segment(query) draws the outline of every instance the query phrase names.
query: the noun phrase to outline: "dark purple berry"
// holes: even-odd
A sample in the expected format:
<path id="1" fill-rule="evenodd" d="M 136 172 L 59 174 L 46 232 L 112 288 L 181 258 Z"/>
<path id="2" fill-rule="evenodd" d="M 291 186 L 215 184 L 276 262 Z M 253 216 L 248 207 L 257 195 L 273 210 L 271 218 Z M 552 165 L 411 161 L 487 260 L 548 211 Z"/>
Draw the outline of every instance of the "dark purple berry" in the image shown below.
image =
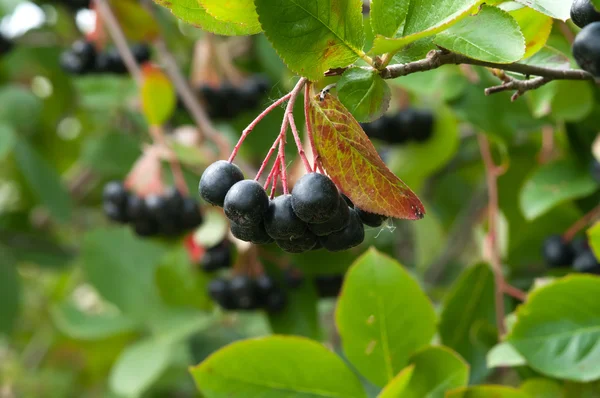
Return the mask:
<path id="1" fill-rule="evenodd" d="M 315 277 L 314 282 L 319 297 L 328 298 L 333 297 L 337 297 L 340 293 L 343 283 L 343 275 L 336 274 L 334 275 L 320 275 Z"/>
<path id="2" fill-rule="evenodd" d="M 150 60 L 151 56 L 151 52 L 149 47 L 147 44 L 141 43 L 137 43 L 139 44 L 135 44 L 130 47 L 135 59 L 137 63 L 142 64 Z"/>
<path id="3" fill-rule="evenodd" d="M 113 181 L 106 184 L 103 189 L 103 193 L 102 198 L 105 203 L 111 203 L 116 205 L 119 207 L 125 207 L 128 197 L 128 193 L 124 186 L 123 182 L 117 181 Z"/>
<path id="4" fill-rule="evenodd" d="M 239 225 L 245 227 L 259 225 L 262 221 L 265 214 L 269 206 L 269 199 L 262 185 L 256 181 L 252 180 L 243 180 L 233 185 L 225 197 L 224 206 L 224 210 L 226 215 L 230 220 Z"/>
<path id="5" fill-rule="evenodd" d="M 326 222 L 335 214 L 339 203 L 339 194 L 337 188 L 331 179 L 323 174 L 315 173 L 310 173 L 303 176 L 295 185 L 292 191 L 292 206 L 294 211 L 299 218 L 305 222 L 314 224 Z"/>
<path id="6" fill-rule="evenodd" d="M 411 127 L 412 131 L 412 137 L 415 141 L 419 142 L 423 142 L 428 140 L 432 136 L 434 129 L 434 116 L 432 112 L 427 110 L 414 110 L 415 114 L 414 121 Z"/>
<path id="7" fill-rule="evenodd" d="M 212 272 L 224 268 L 229 268 L 232 264 L 232 257 L 231 248 L 228 242 L 224 241 L 218 245 L 207 250 L 203 256 L 201 260 L 201 265 L 203 270 L 207 272 Z"/>
<path id="8" fill-rule="evenodd" d="M 597 161 L 599 160 L 593 159 L 590 165 L 590 173 L 596 182 L 600 183 L 600 162 Z"/>
<path id="9" fill-rule="evenodd" d="M 571 250 L 574 256 L 576 257 L 590 250 L 590 247 L 587 238 L 583 237 L 576 237 L 571 240 L 570 245 Z"/>
<path id="10" fill-rule="evenodd" d="M 570 13 L 571 13 L 571 18 L 574 24 L 581 28 L 583 28 L 591 23 L 600 21 L 600 13 L 593 5 L 590 0 L 575 0 L 572 5 Z"/>
<path id="11" fill-rule="evenodd" d="M 560 235 L 554 235 L 549 237 L 544 241 L 543 248 L 543 258 L 548 266 L 553 267 L 567 266 L 571 264 L 573 260 L 573 253 L 570 246 L 564 241 Z"/>
<path id="12" fill-rule="evenodd" d="M 380 215 L 373 213 L 367 212 L 357 208 L 354 208 L 359 216 L 362 223 L 366 225 L 371 227 L 376 228 L 380 227 L 387 218 L 386 216 Z"/>
<path id="13" fill-rule="evenodd" d="M 104 213 L 108 218 L 112 220 L 120 223 L 124 223 L 128 222 L 126 214 L 123 208 L 114 203 L 108 202 L 103 203 L 103 209 Z"/>
<path id="14" fill-rule="evenodd" d="M 572 49 L 574 57 L 577 62 L 582 69 L 588 72 L 597 78 L 600 78 L 600 22 L 594 22 L 583 28 L 577 35 L 573 43 Z"/>
<path id="15" fill-rule="evenodd" d="M 317 224 L 309 224 L 309 228 L 311 232 L 318 236 L 325 236 L 343 229 L 347 226 L 350 220 L 350 209 L 347 204 L 343 197 L 340 194 L 339 199 L 339 204 L 337 209 L 334 215 L 327 221 L 323 223 Z"/>
<path id="16" fill-rule="evenodd" d="M 578 255 L 575 259 L 573 263 L 573 269 L 577 271 L 577 272 L 595 274 L 600 274 L 600 266 L 595 256 L 591 250 L 590 250 Z"/>
<path id="17" fill-rule="evenodd" d="M 134 194 L 130 194 L 127 199 L 126 208 L 126 212 L 128 219 L 135 222 L 135 221 L 147 218 L 148 214 L 145 204 L 145 200 L 142 198 Z"/>
<path id="18" fill-rule="evenodd" d="M 237 165 L 221 160 L 210 165 L 203 173 L 199 185 L 199 192 L 201 197 L 207 202 L 213 205 L 223 207 L 225 198 L 228 192 L 234 184 L 245 179 L 242 172 Z"/>
<path id="19" fill-rule="evenodd" d="M 226 309 L 232 309 L 233 305 L 233 294 L 231 288 L 230 282 L 224 279 L 214 279 L 209 283 L 208 288 L 208 292 L 210 297 L 222 307 Z"/>
<path id="20" fill-rule="evenodd" d="M 262 222 L 256 225 L 252 225 L 245 227 L 243 227 L 231 221 L 231 229 L 232 235 L 238 239 L 246 242 L 250 242 L 259 245 L 266 244 L 270 243 L 274 241 L 268 234 Z"/>
<path id="21" fill-rule="evenodd" d="M 365 236 L 363 223 L 362 223 L 358 214 L 354 209 L 350 209 L 350 220 L 347 226 L 342 230 L 323 237 L 319 239 L 324 248 L 329 251 L 334 252 L 346 250 L 360 245 L 364 240 Z"/>
<path id="22" fill-rule="evenodd" d="M 314 249 L 318 241 L 318 237 L 310 232 L 307 231 L 304 235 L 300 237 L 284 239 L 280 240 L 276 240 L 277 245 L 284 251 L 290 253 L 303 253 L 310 250 Z"/>
<path id="23" fill-rule="evenodd" d="M 237 275 L 230 280 L 230 288 L 233 304 L 239 309 L 245 310 L 254 309 L 257 305 L 255 284 L 247 275 Z"/>
<path id="24" fill-rule="evenodd" d="M 198 227 L 203 223 L 203 219 L 198 203 L 193 198 L 187 197 L 183 199 L 183 203 L 181 209 L 180 217 L 181 225 L 186 229 L 193 229 Z"/>
<path id="25" fill-rule="evenodd" d="M 134 222 L 133 227 L 136 234 L 140 237 L 149 237 L 156 236 L 160 232 L 158 223 L 155 220 L 148 218 L 144 219 L 139 219 Z"/>
<path id="26" fill-rule="evenodd" d="M 292 207 L 292 195 L 288 194 L 274 198 L 270 203 L 267 211 L 264 216 L 264 224 L 267 232 L 272 238 L 278 240 L 299 237 L 305 235 L 308 225 L 296 215 Z"/>

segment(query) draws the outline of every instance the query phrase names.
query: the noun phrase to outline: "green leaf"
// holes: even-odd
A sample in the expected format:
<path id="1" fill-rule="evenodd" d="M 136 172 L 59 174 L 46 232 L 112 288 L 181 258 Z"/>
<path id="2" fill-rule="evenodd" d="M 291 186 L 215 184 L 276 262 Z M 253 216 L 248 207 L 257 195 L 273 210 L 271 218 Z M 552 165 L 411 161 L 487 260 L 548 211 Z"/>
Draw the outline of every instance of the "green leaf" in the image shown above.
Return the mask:
<path id="1" fill-rule="evenodd" d="M 310 99 L 309 117 L 313 128 L 316 148 L 324 167 L 329 175 L 336 184 L 352 201 L 357 207 L 370 212 L 396 218 L 419 219 L 423 217 L 425 210 L 419 199 L 410 189 L 407 185 L 388 169 L 370 140 L 366 135 L 359 124 L 341 103 L 338 99 L 331 95 L 326 95 L 322 102 L 317 96 Z"/>
<path id="2" fill-rule="evenodd" d="M 386 83 L 375 70 L 367 70 L 360 68 L 350 68 L 344 72 L 336 87 L 339 99 L 358 121 L 363 122 L 369 122 L 381 117 L 388 107 L 391 99 L 391 92 L 389 87 Z"/>
<path id="3" fill-rule="evenodd" d="M 587 233 L 589 244 L 594 253 L 596 258 L 600 258 L 600 222 L 596 222 L 592 227 L 587 230 Z"/>
<path id="4" fill-rule="evenodd" d="M 446 396 L 446 398 L 531 398 L 526 394 L 510 387 L 487 385 L 489 386 L 479 386 L 460 389 L 450 392 Z"/>
<path id="5" fill-rule="evenodd" d="M 17 141 L 17 135 L 14 129 L 9 125 L 1 122 L 0 127 L 0 161 L 4 160 L 5 157 L 13 150 L 16 145 Z"/>
<path id="6" fill-rule="evenodd" d="M 538 66 L 555 69 L 570 69 L 570 60 L 566 55 L 559 51 L 549 46 L 545 46 L 532 56 L 521 61 L 521 63 L 529 65 Z"/>
<path id="7" fill-rule="evenodd" d="M 304 338 L 296 337 L 273 336 L 264 338 L 252 339 L 234 343 L 216 352 L 199 365 L 191 370 L 192 374 L 201 393 L 207 398 L 247 397 L 278 398 L 290 397 L 299 398 L 316 398 L 320 397 L 339 398 L 362 398 L 366 395 L 358 378 L 345 364 L 342 360 L 319 343 Z"/>
<path id="8" fill-rule="evenodd" d="M 593 193 L 597 189 L 597 185 L 587 170 L 571 159 L 557 161 L 540 166 L 526 181 L 520 193 L 520 207 L 527 220 L 532 220 L 546 213 L 556 206 L 566 201 L 584 197 Z"/>
<path id="9" fill-rule="evenodd" d="M 379 396 L 378 398 L 394 397 L 411 398 L 419 398 L 423 397 L 434 398 L 444 398 L 447 391 L 466 386 L 469 378 L 469 367 L 466 362 L 450 349 L 443 347 L 429 347 L 413 355 L 411 359 L 411 363 L 410 367 L 405 369 L 411 369 L 410 379 L 407 384 L 404 376 L 400 378 L 395 378 L 391 383 L 391 388 L 386 387 Z M 402 389 L 398 388 L 397 383 L 404 384 Z M 393 389 L 395 393 L 392 395 L 390 391 Z"/>
<path id="10" fill-rule="evenodd" d="M 411 354 L 430 343 L 435 333 L 436 316 L 432 305 L 417 283 L 402 267 L 399 263 L 372 248 L 356 260 L 346 275 L 336 314 L 336 324 L 342 340 L 342 347 L 347 358 L 366 379 L 379 386 L 387 385 L 402 368 L 408 365 Z"/>
<path id="11" fill-rule="evenodd" d="M 15 148 L 15 155 L 17 163 L 29 186 L 39 201 L 45 205 L 55 219 L 61 222 L 69 222 L 72 211 L 72 200 L 67 190 L 52 165 L 47 162 L 35 148 L 31 146 L 29 142 L 22 138 L 17 141 Z"/>
<path id="12" fill-rule="evenodd" d="M 198 0 L 153 0 L 157 3 L 171 10 L 172 14 L 187 23 L 191 24 L 204 30 L 216 34 L 230 36 L 250 35 L 259 32 L 254 32 L 254 28 L 244 25 L 221 21 L 212 16 L 200 5 Z"/>
<path id="13" fill-rule="evenodd" d="M 377 398 L 396 398 L 402 396 L 412 377 L 415 366 L 411 365 L 405 368 L 388 383 L 381 391 Z"/>
<path id="14" fill-rule="evenodd" d="M 361 0 L 256 0 L 255 3 L 261 24 L 267 37 L 275 49 L 291 70 L 313 81 L 320 80 L 327 69 L 347 66 L 363 56 L 364 33 Z"/>
<path id="15" fill-rule="evenodd" d="M 30 91 L 16 84 L 5 84 L 0 90 L 0 104 L 3 104 L 0 108 L 0 121 L 12 126 L 21 135 L 28 133 L 35 133 L 41 118 L 43 105 L 41 100 Z"/>
<path id="16" fill-rule="evenodd" d="M 96 172 L 106 176 L 111 176 L 120 177 L 127 174 L 131 167 L 141 155 L 140 144 L 135 138 L 128 134 L 118 133 L 110 133 L 100 137 L 87 139 L 84 144 L 82 155 L 82 161 Z"/>
<path id="17" fill-rule="evenodd" d="M 516 350 L 513 346 L 506 342 L 501 343 L 493 347 L 487 355 L 487 365 L 489 368 L 504 367 L 509 367 L 522 366 L 526 364 L 526 360 Z"/>
<path id="18" fill-rule="evenodd" d="M 594 104 L 594 93 L 592 88 L 587 82 L 577 81 L 557 81 L 552 84 L 555 90 L 551 105 L 551 115 L 555 120 L 562 121 L 580 121 L 592 112 Z"/>
<path id="19" fill-rule="evenodd" d="M 150 125 L 159 126 L 166 122 L 172 115 L 176 105 L 176 97 L 175 90 L 169 78 L 163 72 L 160 68 L 152 65 L 144 65 L 142 72 L 143 81 L 142 82 L 140 95 L 142 103 L 142 110 L 147 120 Z"/>
<path id="20" fill-rule="evenodd" d="M 0 245 L 3 254 L 0 257 L 0 334 L 9 334 L 13 329 L 19 313 L 21 297 L 21 286 L 16 267 L 17 265 L 12 256 L 8 255 L 4 247 Z"/>
<path id="21" fill-rule="evenodd" d="M 226 1 L 218 0 L 197 0 L 202 7 L 212 16 L 218 20 L 239 25 L 246 27 L 247 31 L 253 33 L 258 33 L 262 31 L 256 10 L 253 0 L 230 0 Z"/>
<path id="22" fill-rule="evenodd" d="M 498 7 L 508 12 L 517 22 L 525 39 L 526 47 L 526 51 L 524 57 L 529 57 L 536 53 L 544 47 L 551 33 L 553 24 L 553 19 L 533 9 L 511 1 L 511 2 L 502 3 Z"/>
<path id="23" fill-rule="evenodd" d="M 525 357 L 529 366 L 542 374 L 561 379 L 586 382 L 600 378 L 600 310 L 600 301 L 589 298 L 600 297 L 600 277 L 585 275 L 572 275 L 535 290 L 529 296 L 527 302 L 517 309 L 517 321 L 506 340 Z"/>
<path id="24" fill-rule="evenodd" d="M 510 14 L 496 7 L 483 5 L 478 14 L 466 17 L 448 29 L 438 34 L 434 39 L 434 43 L 448 50 L 476 59 L 488 62 L 501 63 L 511 63 L 520 60 L 525 54 L 525 40 L 518 24 Z"/>
<path id="25" fill-rule="evenodd" d="M 317 310 L 318 297 L 313 284 L 309 283 L 305 283 L 301 286 L 287 291 L 288 303 L 285 310 L 274 314 L 269 314 L 269 319 L 273 333 L 277 334 L 294 335 L 302 336 L 317 340 L 320 340 L 321 334 Z"/>
<path id="26" fill-rule="evenodd" d="M 409 11 L 409 6 L 411 5 L 411 1 L 394 0 L 371 0 L 370 5 L 370 19 L 372 30 L 375 35 L 380 35 L 386 37 L 395 37 L 399 30 L 404 24 Z"/>
<path id="27" fill-rule="evenodd" d="M 142 321 L 146 320 L 163 307 L 157 288 L 154 283 L 155 268 L 165 251 L 163 247 L 148 240 L 137 239 L 128 228 L 108 228 L 95 230 L 87 233 L 84 238 L 83 249 L 83 267 L 89 281 L 105 299 L 117 305 L 121 311 L 133 319 Z"/>
<path id="28" fill-rule="evenodd" d="M 520 390 L 525 393 L 531 398 L 569 398 L 565 394 L 563 387 L 557 382 L 553 380 L 546 379 L 540 378 L 527 379 L 520 387 Z"/>
<path id="29" fill-rule="evenodd" d="M 471 364 L 471 378 L 476 382 L 482 380 L 487 373 L 485 362 L 486 351 L 483 347 L 472 343 L 473 330 L 481 323 L 495 325 L 494 295 L 494 275 L 487 264 L 479 264 L 464 271 L 447 296 L 443 304 L 439 329 L 440 338 L 443 344 L 455 350 Z"/>
<path id="30" fill-rule="evenodd" d="M 373 0 L 374 7 L 382 26 L 382 31 L 393 34 L 385 35 L 381 33 L 377 34 L 371 52 L 375 54 L 380 54 L 398 51 L 408 44 L 422 38 L 434 35 L 451 26 L 467 15 L 475 7 L 483 2 L 483 0 L 415 0 L 411 2 L 408 12 L 404 11 L 409 3 L 404 0 Z M 385 20 L 380 19 L 385 14 Z"/>
<path id="31" fill-rule="evenodd" d="M 570 10 L 572 2 L 571 1 L 557 0 L 515 0 L 524 5 L 534 9 L 540 12 L 553 18 L 558 19 L 565 21 L 570 18 Z"/>
<path id="32" fill-rule="evenodd" d="M 116 335 L 133 331 L 136 327 L 136 323 L 130 319 L 118 313 L 108 313 L 92 314 L 84 313 L 71 303 L 66 302 L 52 306 L 50 313 L 54 323 L 61 332 L 72 338 L 80 340 L 101 340 Z"/>
<path id="33" fill-rule="evenodd" d="M 594 5 L 597 10 L 600 10 L 600 0 L 591 0 L 592 4 Z"/>

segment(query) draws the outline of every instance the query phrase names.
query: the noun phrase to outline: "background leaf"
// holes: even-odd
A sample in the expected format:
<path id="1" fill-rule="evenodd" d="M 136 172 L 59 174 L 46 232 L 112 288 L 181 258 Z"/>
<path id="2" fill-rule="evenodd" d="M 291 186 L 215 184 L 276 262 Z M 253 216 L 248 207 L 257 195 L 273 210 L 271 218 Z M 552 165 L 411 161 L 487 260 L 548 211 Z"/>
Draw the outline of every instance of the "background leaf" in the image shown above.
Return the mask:
<path id="1" fill-rule="evenodd" d="M 525 54 L 525 41 L 519 25 L 511 15 L 497 7 L 482 5 L 477 15 L 467 16 L 446 30 L 438 34 L 434 39 L 435 44 L 451 51 L 479 60 L 498 63 L 511 63 L 520 60 Z"/>
<path id="2" fill-rule="evenodd" d="M 12 151 L 15 146 L 17 142 L 17 137 L 16 133 L 13 128 L 9 125 L 2 123 L 0 125 L 0 162 Z"/>
<path id="3" fill-rule="evenodd" d="M 166 122 L 171 117 L 176 105 L 176 96 L 174 87 L 168 77 L 157 67 L 149 65 L 145 65 L 142 69 L 143 80 L 141 90 L 142 109 L 149 124 L 159 126 Z"/>
<path id="4" fill-rule="evenodd" d="M 556 381 L 547 379 L 539 378 L 534 378 L 526 380 L 519 388 L 522 392 L 527 393 L 530 398 L 567 398 L 564 390 L 560 384 Z"/>
<path id="5" fill-rule="evenodd" d="M 528 395 L 510 387 L 498 386 L 490 386 L 480 386 L 470 387 L 449 392 L 446 396 L 448 398 L 530 398 Z"/>
<path id="6" fill-rule="evenodd" d="M 357 207 L 375 213 L 397 218 L 416 219 L 421 219 L 425 211 L 423 205 L 413 192 L 395 175 L 388 169 L 379 156 L 373 145 L 358 123 L 344 107 L 339 100 L 331 95 L 327 95 L 322 101 L 312 97 L 310 104 L 310 122 L 313 128 L 316 147 L 322 162 L 329 175 L 336 184 L 352 201 Z"/>
<path id="7" fill-rule="evenodd" d="M 339 100 L 352 114 L 359 122 L 369 122 L 381 117 L 388 107 L 391 99 L 391 92 L 388 85 L 375 70 L 367 70 L 360 68 L 350 68 L 344 72 L 341 79 L 337 83 L 336 88 Z"/>
<path id="8" fill-rule="evenodd" d="M 565 21 L 570 18 L 570 10 L 572 2 L 571 1 L 555 0 L 515 0 L 520 3 L 532 8 L 540 12 L 553 18 L 558 19 Z"/>
<path id="9" fill-rule="evenodd" d="M 21 286 L 16 267 L 16 263 L 12 257 L 6 253 L 6 249 L 0 244 L 0 250 L 4 251 L 0 259 L 0 335 L 11 333 L 19 313 L 21 297 Z"/>
<path id="10" fill-rule="evenodd" d="M 544 214 L 555 206 L 568 200 L 586 196 L 597 190 L 597 184 L 591 177 L 587 171 L 581 167 L 573 160 L 568 159 L 566 160 L 561 160 L 540 166 L 526 181 L 520 193 L 520 206 L 523 213 L 528 220 L 532 220 Z"/>
<path id="11" fill-rule="evenodd" d="M 359 398 L 367 397 L 358 379 L 342 360 L 318 343 L 299 337 L 272 336 L 264 338 L 254 339 L 234 343 L 216 352 L 191 371 L 199 389 L 205 398 L 218 398 L 230 396 L 260 396 L 266 398 L 280 398 L 284 396 L 303 398 L 330 397 L 347 398 Z"/>
<path id="12" fill-rule="evenodd" d="M 376 385 L 383 386 L 393 379 L 400 370 L 407 365 L 411 354 L 430 343 L 435 333 L 436 317 L 432 305 L 418 285 L 396 261 L 372 249 L 357 259 L 347 273 L 336 313 L 336 324 L 341 337 L 344 351 L 350 362 L 359 370 L 361 374 Z"/>
<path id="13" fill-rule="evenodd" d="M 600 361 L 600 302 L 589 299 L 600 295 L 600 278 L 591 276 L 575 275 L 562 279 L 540 288 L 530 293 L 527 302 L 519 307 L 517 314 L 517 321 L 507 339 L 526 359 L 529 366 L 541 373 L 556 378 L 586 382 L 600 378 L 600 369 L 597 365 Z"/>
<path id="14" fill-rule="evenodd" d="M 252 0 L 230 0 L 226 1 L 216 0 L 197 0 L 202 7 L 213 17 L 220 21 L 238 24 L 246 27 L 250 33 L 258 33 L 262 31 L 254 3 Z"/>
<path id="15" fill-rule="evenodd" d="M 288 300 L 288 304 L 285 311 L 268 315 L 273 333 L 278 334 L 296 335 L 310 338 L 318 341 L 321 340 L 321 334 L 317 310 L 318 298 L 316 291 L 313 284 L 304 282 L 300 287 L 292 289 L 287 292 Z"/>
<path id="16" fill-rule="evenodd" d="M 490 350 L 487 356 L 487 365 L 489 368 L 522 366 L 526 364 L 526 361 L 513 346 L 506 342 L 498 343 L 492 350 Z"/>
<path id="17" fill-rule="evenodd" d="M 291 70 L 313 81 L 321 79 L 324 72 L 331 68 L 344 67 L 352 63 L 363 54 L 364 35 L 362 17 L 362 0 L 256 0 L 255 2 L 260 21 L 267 37 L 277 52 Z"/>

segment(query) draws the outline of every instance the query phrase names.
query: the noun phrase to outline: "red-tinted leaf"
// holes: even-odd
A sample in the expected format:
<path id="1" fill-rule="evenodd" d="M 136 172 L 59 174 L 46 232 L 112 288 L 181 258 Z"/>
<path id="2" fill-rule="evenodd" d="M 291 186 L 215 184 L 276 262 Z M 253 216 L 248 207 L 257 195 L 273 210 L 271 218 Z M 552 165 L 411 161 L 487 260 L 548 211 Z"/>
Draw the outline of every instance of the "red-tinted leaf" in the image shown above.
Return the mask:
<path id="1" fill-rule="evenodd" d="M 364 210 L 390 217 L 415 220 L 423 217 L 425 210 L 421 202 L 408 186 L 390 171 L 379 156 L 375 148 L 358 123 L 337 98 L 331 95 L 326 95 L 322 101 L 317 97 L 313 97 L 310 102 L 310 122 L 313 128 L 316 147 L 322 163 L 328 174 L 344 194 L 348 196 L 356 206 Z"/>
<path id="2" fill-rule="evenodd" d="M 151 65 L 144 65 L 142 69 L 143 81 L 141 88 L 142 110 L 149 124 L 154 125 L 161 125 L 167 121 L 171 116 L 176 106 L 176 96 L 174 88 L 168 77 L 163 73 L 161 69 Z"/>

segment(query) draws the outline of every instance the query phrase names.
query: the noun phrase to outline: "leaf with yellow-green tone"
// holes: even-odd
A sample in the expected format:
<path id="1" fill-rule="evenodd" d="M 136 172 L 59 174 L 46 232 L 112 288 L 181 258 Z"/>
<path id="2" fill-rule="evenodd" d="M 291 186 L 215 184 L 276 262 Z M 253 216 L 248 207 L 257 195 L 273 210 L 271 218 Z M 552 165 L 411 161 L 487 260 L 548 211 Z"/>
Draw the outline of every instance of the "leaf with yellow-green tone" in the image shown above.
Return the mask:
<path id="1" fill-rule="evenodd" d="M 310 98 L 309 115 L 317 151 L 322 163 L 328 174 L 345 195 L 349 197 L 356 206 L 364 210 L 389 217 L 415 220 L 423 218 L 425 211 L 423 204 L 407 185 L 388 169 L 360 125 L 337 98 L 329 94 L 321 100 L 318 96 Z"/>
<path id="2" fill-rule="evenodd" d="M 371 53 L 378 54 L 398 51 L 408 44 L 422 38 L 434 35 L 448 28 L 465 17 L 477 6 L 484 2 L 484 0 L 415 0 L 411 2 L 405 13 L 397 13 L 398 9 L 402 10 L 406 0 L 373 0 L 372 5 L 379 21 L 385 16 L 386 20 L 380 24 L 384 27 L 377 28 L 379 22 L 375 22 L 377 33 Z M 395 19 L 389 15 L 401 16 Z"/>
<path id="3" fill-rule="evenodd" d="M 411 365 L 405 368 L 388 383 L 382 390 L 376 398 L 396 398 L 402 396 L 401 394 L 404 392 L 412 377 L 415 366 Z"/>
<path id="4" fill-rule="evenodd" d="M 176 96 L 174 87 L 168 77 L 163 73 L 161 69 L 151 65 L 145 65 L 142 70 L 143 81 L 141 87 L 142 110 L 147 120 L 150 125 L 161 125 L 170 118 L 175 108 L 176 102 Z"/>
<path id="5" fill-rule="evenodd" d="M 157 24 L 149 12 L 142 7 L 138 1 L 134 0 L 110 0 L 110 5 L 124 32 L 127 38 L 133 42 L 140 41 L 149 41 L 155 38 L 159 33 Z"/>
<path id="6" fill-rule="evenodd" d="M 534 9 L 540 12 L 553 18 L 558 19 L 565 21 L 569 19 L 570 15 L 570 10 L 572 1 L 568 0 L 516 0 L 520 3 L 526 6 Z"/>
<path id="7" fill-rule="evenodd" d="M 447 393 L 446 398 L 530 398 L 530 395 L 510 387 L 490 385 L 486 385 L 484 386 L 477 386 L 458 389 Z"/>
<path id="8" fill-rule="evenodd" d="M 197 0 L 200 5 L 204 8 L 209 15 L 220 21 L 237 24 L 246 27 L 250 33 L 258 33 L 262 31 L 254 3 L 252 0 Z"/>
<path id="9" fill-rule="evenodd" d="M 232 36 L 236 36 L 253 34 L 254 32 L 246 26 L 239 24 L 228 22 L 220 21 L 213 17 L 199 4 L 198 0 L 153 0 L 158 4 L 168 9 L 178 18 L 187 23 L 195 26 L 209 32 L 220 35 Z"/>
<path id="10" fill-rule="evenodd" d="M 525 58 L 529 57 L 541 50 L 545 45 L 551 33 L 553 22 L 552 18 L 537 11 L 532 8 L 526 7 L 521 4 L 514 1 L 508 1 L 497 6 L 508 12 L 518 23 L 525 39 L 526 43 L 526 47 Z"/>

